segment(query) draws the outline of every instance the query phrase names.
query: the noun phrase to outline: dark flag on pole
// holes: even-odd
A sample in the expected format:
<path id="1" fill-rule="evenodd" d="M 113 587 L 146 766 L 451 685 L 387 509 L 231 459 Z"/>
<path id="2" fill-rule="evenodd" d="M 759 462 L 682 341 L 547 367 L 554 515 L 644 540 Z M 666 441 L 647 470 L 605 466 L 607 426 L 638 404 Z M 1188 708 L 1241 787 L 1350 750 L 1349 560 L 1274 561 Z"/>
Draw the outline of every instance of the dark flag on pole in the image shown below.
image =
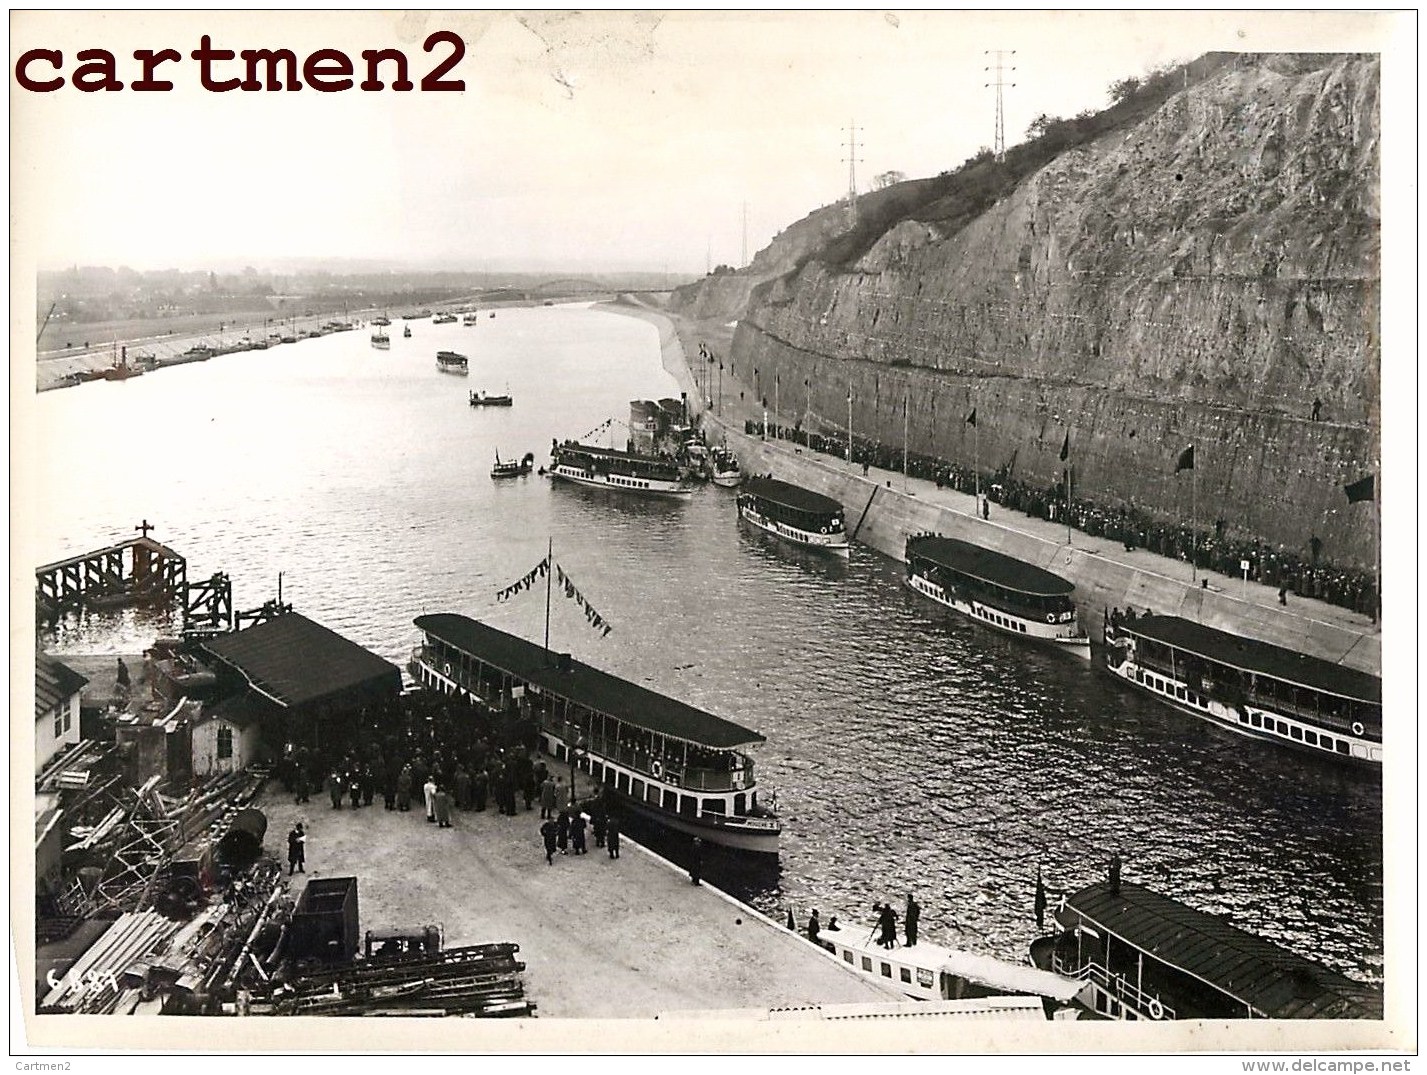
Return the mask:
<path id="1" fill-rule="evenodd" d="M 965 420 L 966 424 L 974 427 L 977 425 L 976 408 L 973 408 Z"/>
<path id="2" fill-rule="evenodd" d="M 1059 456 L 1061 461 L 1067 461 L 1070 447 L 1069 442 L 1069 436 L 1067 431 Z"/>
<path id="3" fill-rule="evenodd" d="M 1184 470 L 1193 470 L 1195 467 L 1195 461 L 1194 446 L 1191 445 L 1180 453 L 1177 460 L 1175 471 L 1176 474 Z"/>
<path id="4" fill-rule="evenodd" d="M 1375 500 L 1375 475 L 1370 474 L 1360 479 L 1343 487 L 1349 503 Z"/>

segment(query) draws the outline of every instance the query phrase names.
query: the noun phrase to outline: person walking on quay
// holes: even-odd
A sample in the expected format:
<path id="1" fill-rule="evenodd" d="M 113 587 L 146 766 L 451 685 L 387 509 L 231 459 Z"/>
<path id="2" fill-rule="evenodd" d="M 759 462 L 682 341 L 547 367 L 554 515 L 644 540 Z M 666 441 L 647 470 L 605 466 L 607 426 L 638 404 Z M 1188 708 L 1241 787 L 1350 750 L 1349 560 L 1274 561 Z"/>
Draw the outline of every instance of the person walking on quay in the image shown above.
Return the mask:
<path id="1" fill-rule="evenodd" d="M 436 819 L 435 814 L 435 806 L 434 799 L 437 788 L 433 777 L 428 775 L 427 779 L 423 787 L 423 794 L 427 817 L 428 822 L 435 823 Z"/>
<path id="2" fill-rule="evenodd" d="M 362 782 L 362 806 L 372 806 L 375 790 L 376 774 L 374 768 L 369 764 L 363 767 Z"/>
<path id="3" fill-rule="evenodd" d="M 560 855 L 564 855 L 567 851 L 570 826 L 569 814 L 566 810 L 560 809 L 557 820 L 557 843 Z"/>
<path id="4" fill-rule="evenodd" d="M 920 907 L 911 893 L 907 893 L 904 915 L 904 929 L 906 940 L 906 946 L 912 947 L 917 944 L 918 927 L 920 912 Z"/>
<path id="5" fill-rule="evenodd" d="M 553 864 L 553 857 L 557 847 L 557 823 L 553 820 L 547 820 L 542 823 L 539 830 L 543 839 L 546 856 L 548 864 Z"/>
<path id="6" fill-rule="evenodd" d="M 347 774 L 347 788 L 350 804 L 353 809 L 357 809 L 360 805 L 362 777 L 360 769 L 354 766 Z"/>
<path id="7" fill-rule="evenodd" d="M 308 802 L 308 780 L 305 768 L 300 763 L 296 765 L 295 788 L 295 804 L 303 804 Z"/>
<path id="8" fill-rule="evenodd" d="M 603 801 L 597 801 L 591 811 L 591 826 L 595 840 L 596 848 L 605 847 L 606 827 L 607 823 L 605 809 Z"/>
<path id="9" fill-rule="evenodd" d="M 299 821 L 287 836 L 288 848 L 289 876 L 293 875 L 294 871 L 305 873 L 305 835 L 303 823 Z"/>
<path id="10" fill-rule="evenodd" d="M 410 764 L 403 766 L 397 778 L 396 791 L 396 804 L 399 812 L 409 812 L 413 783 L 413 776 Z"/>
<path id="11" fill-rule="evenodd" d="M 695 885 L 701 885 L 701 877 L 703 842 L 700 837 L 695 836 L 692 843 L 692 852 L 691 863 L 689 871 L 691 883 Z"/>
<path id="12" fill-rule="evenodd" d="M 606 825 L 606 845 L 610 859 L 618 859 L 620 855 L 620 830 L 618 820 L 614 815 L 609 815 Z"/>
<path id="13" fill-rule="evenodd" d="M 438 787 L 433 796 L 435 814 L 438 827 L 443 828 L 452 828 L 451 817 L 451 796 L 442 785 Z"/>
<path id="14" fill-rule="evenodd" d="M 579 809 L 575 807 L 570 820 L 570 830 L 571 842 L 574 854 L 579 855 L 587 854 L 586 842 L 586 821 L 584 815 Z"/>
<path id="15" fill-rule="evenodd" d="M 474 779 L 472 791 L 474 804 L 474 809 L 478 812 L 483 812 L 486 808 L 489 785 L 489 773 L 482 767 L 477 772 Z"/>
<path id="16" fill-rule="evenodd" d="M 456 809 L 465 811 L 470 808 L 470 799 L 471 783 L 470 776 L 463 766 L 457 766 L 454 777 L 454 805 Z"/>
<path id="17" fill-rule="evenodd" d="M 400 773 L 397 762 L 393 760 L 386 768 L 383 792 L 384 798 L 384 808 L 389 811 L 396 809 L 396 803 Z"/>
<path id="18" fill-rule="evenodd" d="M 557 803 L 556 794 L 556 786 L 554 778 L 547 775 L 540 787 L 541 817 L 543 819 L 554 817 Z"/>
<path id="19" fill-rule="evenodd" d="M 340 810 L 342 805 L 343 787 L 343 779 L 340 773 L 335 770 L 328 777 L 329 792 L 332 808 Z"/>

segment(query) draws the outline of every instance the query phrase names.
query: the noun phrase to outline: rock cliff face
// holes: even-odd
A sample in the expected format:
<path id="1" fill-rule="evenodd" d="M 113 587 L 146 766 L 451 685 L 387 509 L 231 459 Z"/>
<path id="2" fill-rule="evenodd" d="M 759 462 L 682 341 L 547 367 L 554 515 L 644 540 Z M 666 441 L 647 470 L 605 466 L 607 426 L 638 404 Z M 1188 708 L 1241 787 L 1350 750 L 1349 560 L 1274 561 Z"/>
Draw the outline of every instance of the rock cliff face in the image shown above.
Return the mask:
<path id="1" fill-rule="evenodd" d="M 1009 464 L 1018 479 L 1049 486 L 1061 476 L 1060 450 L 1068 433 L 1076 494 L 1112 507 L 1124 503 L 1206 527 L 1222 517 L 1232 531 L 1301 549 L 1315 533 L 1332 562 L 1372 567 L 1375 506 L 1347 503 L 1341 486 L 1379 468 L 1379 64 L 1371 56 L 1242 56 L 1223 59 L 1145 112 L 1059 153 L 969 219 L 950 220 L 943 200 L 903 212 L 860 246 L 770 253 L 747 277 L 748 306 L 727 281 L 683 307 L 740 320 L 732 358 L 739 375 L 773 403 L 775 376 L 784 420 L 845 430 L 850 389 L 855 432 L 900 447 L 906 425 L 911 449 L 990 470 Z M 1191 443 L 1196 448 L 1194 473 L 1173 474 L 1176 456 Z M 974 431 L 963 419 L 975 407 L 979 418 Z"/>

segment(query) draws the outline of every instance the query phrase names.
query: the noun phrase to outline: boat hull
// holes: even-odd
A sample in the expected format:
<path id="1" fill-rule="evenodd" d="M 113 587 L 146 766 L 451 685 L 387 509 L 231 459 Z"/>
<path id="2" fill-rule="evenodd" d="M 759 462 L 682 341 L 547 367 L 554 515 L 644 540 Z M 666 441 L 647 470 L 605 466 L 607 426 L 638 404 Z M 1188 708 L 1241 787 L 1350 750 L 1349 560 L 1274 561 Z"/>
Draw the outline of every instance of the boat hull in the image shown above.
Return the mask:
<path id="1" fill-rule="evenodd" d="M 1087 660 L 1092 656 L 1089 637 L 1079 633 L 1075 620 L 1068 623 L 1049 623 L 1011 614 L 976 601 L 971 601 L 955 597 L 940 586 L 915 573 L 910 573 L 904 583 L 916 593 L 1002 633 L 1019 638 L 1028 638 L 1051 645 Z"/>
<path id="2" fill-rule="evenodd" d="M 1245 737 L 1329 759 L 1379 769 L 1383 762 L 1383 745 L 1357 735 L 1323 727 L 1288 714 L 1282 714 L 1247 704 L 1235 707 L 1207 697 L 1184 682 L 1128 659 L 1117 665 L 1107 661 L 1106 671 L 1136 689 L 1180 711 Z M 1337 746 L 1340 741 L 1347 744 L 1347 753 L 1342 753 Z M 1305 738 L 1310 732 L 1315 737 L 1312 744 Z"/>
<path id="3" fill-rule="evenodd" d="M 619 795 L 619 801 L 633 812 L 663 827 L 683 834 L 699 837 L 708 843 L 734 850 L 751 853 L 777 855 L 780 849 L 781 827 L 761 831 L 733 825 L 710 823 L 701 818 L 691 818 L 659 809 L 625 795 Z"/>
<path id="4" fill-rule="evenodd" d="M 609 489 L 624 493 L 665 498 L 684 498 L 692 495 L 694 489 L 683 482 L 649 478 L 636 478 L 614 474 L 589 474 L 583 470 L 561 464 L 555 466 L 548 472 L 553 478 L 592 488 Z"/>
<path id="5" fill-rule="evenodd" d="M 842 556 L 850 556 L 850 544 L 844 532 L 828 534 L 812 533 L 769 519 L 753 509 L 745 505 L 739 507 L 740 517 L 755 527 L 792 544 L 807 548 Z"/>
<path id="6" fill-rule="evenodd" d="M 743 476 L 741 472 L 733 472 L 731 473 L 715 473 L 712 478 L 713 483 L 718 486 L 727 488 L 731 488 L 739 486 L 743 480 Z"/>

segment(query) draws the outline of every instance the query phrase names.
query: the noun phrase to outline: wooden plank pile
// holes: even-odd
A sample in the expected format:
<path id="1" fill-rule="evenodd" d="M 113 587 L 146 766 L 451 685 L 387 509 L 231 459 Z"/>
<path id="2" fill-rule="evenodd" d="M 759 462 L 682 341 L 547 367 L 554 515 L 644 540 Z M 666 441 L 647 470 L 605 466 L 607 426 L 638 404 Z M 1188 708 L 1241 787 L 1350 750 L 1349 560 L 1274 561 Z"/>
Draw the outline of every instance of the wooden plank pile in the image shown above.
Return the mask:
<path id="1" fill-rule="evenodd" d="M 90 947 L 70 969 L 50 983 L 52 987 L 39 1004 L 40 1014 L 111 1014 L 131 1012 L 141 996 L 140 983 L 130 975 L 131 968 L 161 949 L 178 928 L 176 924 L 153 911 L 122 914 Z"/>
<path id="2" fill-rule="evenodd" d="M 250 1000 L 245 1010 L 252 1015 L 353 1016 L 423 1016 L 514 1017 L 535 1015 L 535 1003 L 525 998 L 522 976 L 525 965 L 514 957 L 520 946 L 512 943 L 496 943 L 366 961 L 305 972 Z"/>

